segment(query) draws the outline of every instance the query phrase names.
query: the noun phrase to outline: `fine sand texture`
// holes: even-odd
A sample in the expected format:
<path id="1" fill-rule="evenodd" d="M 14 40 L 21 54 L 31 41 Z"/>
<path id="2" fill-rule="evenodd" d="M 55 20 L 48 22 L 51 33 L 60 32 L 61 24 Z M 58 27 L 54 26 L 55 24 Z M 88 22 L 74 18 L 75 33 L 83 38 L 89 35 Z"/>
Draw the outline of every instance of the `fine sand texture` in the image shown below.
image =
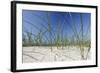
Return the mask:
<path id="1" fill-rule="evenodd" d="M 53 48 L 49 47 L 45 46 L 46 47 L 42 46 L 34 46 L 32 47 L 23 47 L 22 54 L 22 59 L 23 63 L 30 63 L 43 62 L 47 62 L 62 61 L 71 61 L 78 60 L 76 61 L 81 60 L 82 60 L 80 49 L 77 47 L 62 47 L 64 48 L 60 47 L 59 48 L 55 47 L 51 47 Z M 87 50 L 89 49 L 85 48 L 84 48 L 84 58 L 87 58 L 84 60 L 89 60 L 90 58 L 90 51 L 89 54 Z"/>

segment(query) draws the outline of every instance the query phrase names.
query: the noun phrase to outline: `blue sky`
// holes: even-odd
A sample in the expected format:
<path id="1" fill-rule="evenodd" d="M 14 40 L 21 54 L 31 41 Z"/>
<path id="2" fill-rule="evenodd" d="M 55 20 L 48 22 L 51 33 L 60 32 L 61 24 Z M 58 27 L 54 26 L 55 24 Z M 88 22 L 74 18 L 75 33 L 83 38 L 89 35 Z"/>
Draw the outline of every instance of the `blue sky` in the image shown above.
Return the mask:
<path id="1" fill-rule="evenodd" d="M 50 36 L 48 32 L 45 33 L 43 38 L 45 39 L 47 37 L 45 37 L 46 35 L 49 39 L 51 37 L 49 36 L 53 37 L 56 33 L 57 35 L 57 31 L 59 31 L 60 34 L 62 35 L 63 34 L 63 37 L 71 38 L 74 34 L 75 30 L 73 30 L 73 27 L 75 23 L 75 27 L 78 34 L 80 33 L 81 26 L 81 22 L 80 13 L 82 16 L 83 30 L 83 34 L 85 38 L 90 38 L 90 32 L 91 22 L 90 24 L 91 20 L 90 22 L 91 14 L 89 13 L 85 13 L 69 12 L 64 12 L 48 11 L 44 11 L 28 10 L 23 10 L 22 13 L 22 19 L 23 29 L 23 33 L 25 33 L 25 31 L 31 32 L 34 34 L 33 37 L 34 40 L 34 35 L 38 35 L 38 34 L 41 30 L 43 32 L 47 31 L 48 27 L 48 25 L 49 23 L 52 30 L 51 29 L 52 36 L 51 34 Z M 64 29 L 61 31 L 58 29 Z M 60 32 L 64 32 L 62 33 L 60 33 Z"/>

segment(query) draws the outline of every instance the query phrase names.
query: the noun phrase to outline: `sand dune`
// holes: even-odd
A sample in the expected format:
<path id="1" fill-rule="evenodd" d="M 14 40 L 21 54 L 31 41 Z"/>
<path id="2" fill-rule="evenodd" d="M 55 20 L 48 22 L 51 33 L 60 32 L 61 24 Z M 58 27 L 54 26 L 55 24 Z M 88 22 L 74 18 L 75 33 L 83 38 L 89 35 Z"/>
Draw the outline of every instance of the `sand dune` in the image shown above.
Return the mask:
<path id="1" fill-rule="evenodd" d="M 80 49 L 76 47 L 63 47 L 63 49 L 59 48 L 57 50 L 57 47 L 52 47 L 52 49 L 51 51 L 51 47 L 46 47 L 48 46 L 45 47 L 41 46 L 39 47 L 35 46 L 33 47 L 23 47 L 23 63 L 27 63 L 40 62 L 47 62 L 62 61 L 69 61 L 78 60 L 82 60 L 81 55 Z M 91 53 L 87 54 L 87 50 L 89 49 L 85 48 L 84 49 L 84 57 L 86 58 L 87 56 L 87 60 L 90 59 L 90 54 Z"/>

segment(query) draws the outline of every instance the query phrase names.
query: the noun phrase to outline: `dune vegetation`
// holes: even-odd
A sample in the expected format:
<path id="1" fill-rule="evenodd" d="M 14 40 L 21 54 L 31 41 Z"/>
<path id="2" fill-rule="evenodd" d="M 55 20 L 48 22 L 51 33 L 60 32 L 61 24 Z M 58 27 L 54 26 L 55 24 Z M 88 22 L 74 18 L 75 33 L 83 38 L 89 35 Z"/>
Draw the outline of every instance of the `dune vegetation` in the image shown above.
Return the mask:
<path id="1" fill-rule="evenodd" d="M 48 49 L 51 49 L 51 52 L 55 52 L 53 50 L 55 46 L 58 50 L 61 49 L 59 50 L 69 49 L 69 51 L 71 47 L 75 47 L 79 49 L 80 55 L 82 60 L 87 60 L 88 55 L 90 51 L 91 45 L 91 39 L 90 32 L 91 34 L 90 27 L 91 27 L 90 24 L 91 24 L 90 21 L 90 14 L 88 13 L 82 13 L 66 12 L 60 12 L 56 13 L 58 12 L 42 11 L 30 11 L 30 16 L 33 17 L 31 16 L 35 17 L 30 19 L 29 20 L 28 15 L 26 16 L 24 16 L 25 12 L 24 14 L 25 11 L 23 11 L 23 27 L 22 42 L 23 48 L 26 47 L 31 47 L 35 48 L 36 46 L 40 48 L 42 47 L 46 48 L 44 47 L 51 47 Z M 26 13 L 29 14 L 28 10 L 26 10 Z M 36 17 L 36 22 L 35 20 Z M 26 17 L 28 18 L 25 18 Z M 88 19 L 85 19 L 86 18 Z M 37 23 L 39 24 L 36 24 Z M 26 25 L 28 26 L 25 26 Z M 85 52 L 87 53 L 84 53 Z"/>

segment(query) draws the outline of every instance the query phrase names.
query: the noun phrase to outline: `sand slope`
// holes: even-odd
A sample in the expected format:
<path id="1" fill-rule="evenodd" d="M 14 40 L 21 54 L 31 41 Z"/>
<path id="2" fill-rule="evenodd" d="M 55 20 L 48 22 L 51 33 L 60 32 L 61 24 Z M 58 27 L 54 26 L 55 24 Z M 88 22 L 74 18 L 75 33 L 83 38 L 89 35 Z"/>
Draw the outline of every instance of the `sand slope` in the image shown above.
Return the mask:
<path id="1" fill-rule="evenodd" d="M 61 61 L 67 61 L 78 60 L 82 60 L 81 56 L 80 49 L 75 47 L 63 47 L 63 49 L 59 48 L 57 50 L 57 47 L 52 47 L 52 51 L 51 52 L 51 47 L 44 47 L 40 46 L 40 47 L 35 46 L 33 47 L 23 47 L 23 63 L 27 63 L 38 62 L 46 62 Z M 87 55 L 87 48 L 85 48 L 84 53 L 84 57 L 88 57 L 87 56 L 89 57 L 86 59 L 90 59 L 90 54 Z"/>

